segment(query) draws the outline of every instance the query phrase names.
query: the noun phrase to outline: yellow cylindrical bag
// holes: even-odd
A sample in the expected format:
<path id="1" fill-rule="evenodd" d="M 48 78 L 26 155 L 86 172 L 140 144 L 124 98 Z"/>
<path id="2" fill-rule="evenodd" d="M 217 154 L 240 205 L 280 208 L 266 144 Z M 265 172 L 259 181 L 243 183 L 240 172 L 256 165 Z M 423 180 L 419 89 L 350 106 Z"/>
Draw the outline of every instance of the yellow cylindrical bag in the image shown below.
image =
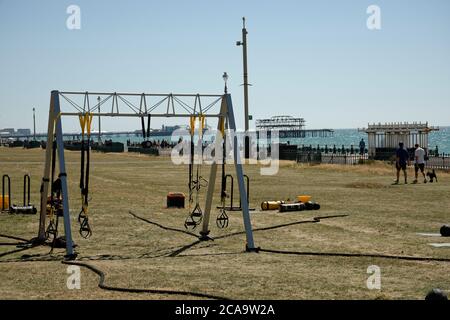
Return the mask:
<path id="1" fill-rule="evenodd" d="M 261 209 L 265 211 L 270 210 L 279 210 L 281 204 L 285 202 L 283 201 L 265 201 L 261 203 Z"/>
<path id="2" fill-rule="evenodd" d="M 300 202 L 306 203 L 310 201 L 312 197 L 307 195 L 299 195 L 301 196 L 297 196 L 297 201 Z"/>

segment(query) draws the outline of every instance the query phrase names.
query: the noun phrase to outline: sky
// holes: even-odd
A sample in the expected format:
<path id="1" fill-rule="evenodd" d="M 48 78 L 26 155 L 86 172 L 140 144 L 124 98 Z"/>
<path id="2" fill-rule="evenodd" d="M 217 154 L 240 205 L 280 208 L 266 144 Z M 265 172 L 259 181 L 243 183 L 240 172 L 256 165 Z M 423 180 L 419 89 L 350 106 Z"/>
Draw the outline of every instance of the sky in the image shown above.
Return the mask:
<path id="1" fill-rule="evenodd" d="M 317 0 L 313 1 L 267 0 L 172 0 L 164 1 L 44 0 L 38 1 L 0 0 L 0 127 L 32 128 L 32 107 L 36 108 L 37 132 L 46 132 L 50 90 L 128 92 L 223 93 L 223 71 L 229 74 L 228 88 L 233 100 L 238 127 L 243 127 L 242 48 L 234 44 L 241 39 L 242 16 L 246 16 L 248 33 L 249 93 L 249 112 L 255 120 L 281 114 L 306 118 L 307 128 L 361 128 L 372 122 L 429 121 L 431 125 L 450 126 L 450 0 Z M 133 130 L 141 128 L 139 119 L 104 119 L 102 130 Z M 65 25 L 69 15 L 66 11 L 69 5 L 78 5 L 81 11 L 80 30 L 71 30 Z M 366 11 L 371 4 L 380 7 L 381 30 L 368 30 L 366 22 L 370 15 Z M 152 129 L 165 124 L 188 124 L 186 119 L 167 120 L 161 119 L 152 121 Z M 81 131 L 75 119 L 63 119 L 65 132 Z M 254 119 L 249 126 L 254 127 Z"/>

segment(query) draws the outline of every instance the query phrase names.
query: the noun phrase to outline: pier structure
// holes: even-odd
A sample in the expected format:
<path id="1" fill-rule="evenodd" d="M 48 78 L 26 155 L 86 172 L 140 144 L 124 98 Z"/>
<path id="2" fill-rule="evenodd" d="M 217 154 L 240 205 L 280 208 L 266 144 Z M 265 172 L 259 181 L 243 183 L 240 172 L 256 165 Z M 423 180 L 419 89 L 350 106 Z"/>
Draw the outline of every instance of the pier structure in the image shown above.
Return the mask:
<path id="1" fill-rule="evenodd" d="M 305 129 L 305 122 L 306 122 L 304 118 L 297 118 L 290 116 L 283 115 L 281 116 L 274 116 L 268 119 L 260 119 L 256 120 L 256 128 L 257 134 L 261 131 L 267 131 L 267 136 L 270 137 L 270 132 L 274 130 L 279 130 L 279 138 L 294 138 L 317 137 L 328 137 L 333 135 L 334 131 L 331 129 Z"/>
<path id="2" fill-rule="evenodd" d="M 409 122 L 392 122 L 394 123 L 376 124 L 368 124 L 367 128 L 358 129 L 358 131 L 368 133 L 368 148 L 369 156 L 376 159 L 384 156 L 382 154 L 393 153 L 397 149 L 400 142 L 403 142 L 406 149 L 414 149 L 415 144 L 419 144 L 423 149 L 428 150 L 428 143 L 429 133 L 433 131 L 438 131 L 439 127 L 429 125 L 428 122 L 423 123 L 419 122 L 407 123 Z"/>

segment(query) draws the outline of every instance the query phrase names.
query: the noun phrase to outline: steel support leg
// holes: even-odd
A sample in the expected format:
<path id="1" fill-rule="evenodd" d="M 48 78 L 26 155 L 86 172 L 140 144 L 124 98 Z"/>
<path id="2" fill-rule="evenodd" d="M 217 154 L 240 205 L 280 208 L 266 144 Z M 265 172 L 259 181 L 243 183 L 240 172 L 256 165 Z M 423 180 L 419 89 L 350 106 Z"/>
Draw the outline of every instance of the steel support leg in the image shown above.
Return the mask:
<path id="1" fill-rule="evenodd" d="M 52 154 L 52 150 L 54 135 L 55 122 L 54 101 L 54 96 L 52 91 L 50 102 L 47 135 L 47 142 L 45 156 L 44 172 L 43 174 L 41 194 L 40 219 L 39 223 L 38 240 L 41 241 L 45 241 L 46 235 L 45 237 L 46 219 L 47 201 L 49 189 L 50 179 L 51 160 Z"/>
<path id="2" fill-rule="evenodd" d="M 64 147 L 62 126 L 61 119 L 59 115 L 60 111 L 59 92 L 57 91 L 52 91 L 52 99 L 54 103 L 54 113 L 56 116 L 56 139 L 60 173 L 59 176 L 61 180 L 62 189 L 63 205 L 64 229 L 66 244 L 66 258 L 70 259 L 74 259 L 76 256 L 73 249 L 73 243 L 71 229 L 71 225 L 69 207 L 69 196 L 67 184 L 67 177 L 65 165 Z M 51 147 L 48 144 L 47 148 Z"/>
<path id="3" fill-rule="evenodd" d="M 215 154 L 211 168 L 210 175 L 208 183 L 208 188 L 205 206 L 202 229 L 200 233 L 201 237 L 199 238 L 203 240 L 208 240 L 210 216 L 211 214 L 212 203 L 217 173 L 217 162 L 216 162 L 218 150 L 222 150 L 221 146 L 221 142 L 223 141 L 222 133 L 220 131 L 220 124 L 223 119 L 219 118 L 215 142 Z M 224 96 L 221 103 L 220 113 L 224 118 L 226 115 L 226 99 Z"/>
<path id="4" fill-rule="evenodd" d="M 247 193 L 245 187 L 243 170 L 240 157 L 239 145 L 237 136 L 235 134 L 234 139 L 234 152 L 233 150 L 235 166 L 239 189 L 240 197 L 242 205 L 242 211 L 247 242 L 247 251 L 256 251 L 257 249 L 254 244 L 253 234 L 251 220 L 249 212 L 249 205 L 247 197 Z M 236 132 L 236 126 L 232 102 L 231 95 L 226 93 L 226 105 L 230 131 Z"/>

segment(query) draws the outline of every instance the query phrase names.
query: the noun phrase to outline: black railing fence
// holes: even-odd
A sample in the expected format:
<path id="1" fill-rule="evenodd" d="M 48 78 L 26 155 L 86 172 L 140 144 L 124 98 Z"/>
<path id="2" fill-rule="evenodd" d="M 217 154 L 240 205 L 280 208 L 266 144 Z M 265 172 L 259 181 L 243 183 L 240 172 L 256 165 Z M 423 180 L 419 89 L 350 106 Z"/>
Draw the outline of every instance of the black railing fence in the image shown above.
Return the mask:
<path id="1" fill-rule="evenodd" d="M 370 157 L 366 148 L 362 149 L 356 148 L 353 146 L 347 147 L 343 146 L 339 147 L 335 146 L 330 147 L 326 146 L 301 146 L 280 144 L 279 149 L 279 156 L 280 160 L 288 160 L 295 161 L 299 163 L 322 164 L 334 164 L 349 165 L 364 164 L 374 159 Z M 435 150 L 430 150 L 426 162 L 426 167 L 432 169 L 450 170 L 450 154 L 441 153 L 441 154 L 436 153 Z M 386 161 L 395 161 L 395 152 L 386 152 L 382 158 Z M 411 165 L 414 164 L 412 155 L 411 160 Z"/>
<path id="2" fill-rule="evenodd" d="M 328 154 L 364 154 L 368 153 L 368 149 L 364 147 L 362 148 L 356 146 L 350 145 L 352 146 L 335 146 L 337 145 L 329 146 L 328 145 L 322 146 L 319 145 L 315 146 L 311 145 L 307 146 L 303 145 L 302 146 L 298 146 L 298 150 L 302 152 L 310 152 L 319 153 L 317 152 Z M 280 148 L 284 147 L 280 144 Z"/>
<path id="3" fill-rule="evenodd" d="M 429 156 L 428 161 L 426 161 L 426 166 L 427 168 L 436 169 L 450 170 L 450 154 L 447 154 L 443 153 L 437 156 L 433 155 L 434 156 Z"/>

